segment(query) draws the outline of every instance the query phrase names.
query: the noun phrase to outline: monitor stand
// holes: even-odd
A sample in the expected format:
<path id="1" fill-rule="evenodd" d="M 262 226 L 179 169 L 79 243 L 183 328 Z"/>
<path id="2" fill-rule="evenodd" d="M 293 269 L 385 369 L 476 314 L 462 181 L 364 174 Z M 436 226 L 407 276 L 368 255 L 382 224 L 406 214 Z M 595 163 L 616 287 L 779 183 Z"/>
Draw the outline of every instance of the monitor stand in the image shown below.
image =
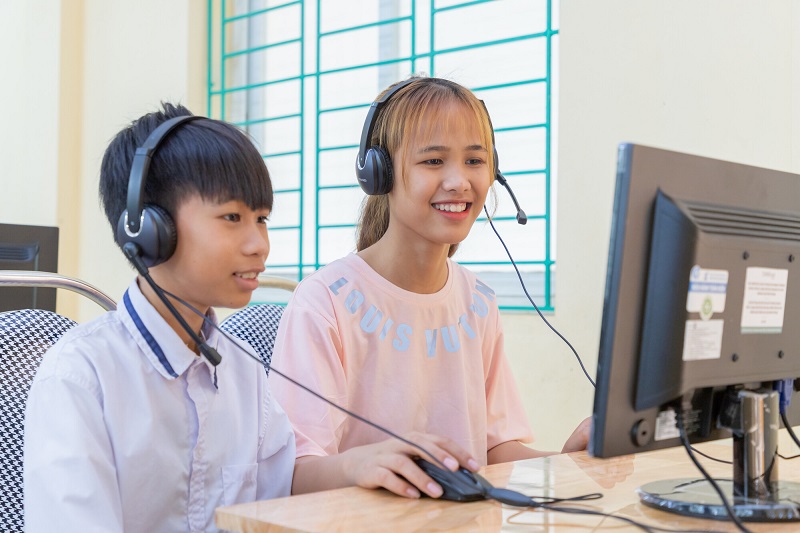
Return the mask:
<path id="1" fill-rule="evenodd" d="M 778 393 L 774 391 L 757 391 L 743 390 L 738 393 L 737 400 L 732 407 L 737 414 L 733 424 L 733 479 L 714 479 L 737 515 L 742 521 L 800 521 L 800 483 L 778 480 L 778 438 L 779 422 Z M 638 489 L 641 501 L 648 506 L 687 516 L 717 519 L 729 519 L 729 515 L 717 493 L 705 478 L 685 478 L 659 481 L 646 484 Z"/>

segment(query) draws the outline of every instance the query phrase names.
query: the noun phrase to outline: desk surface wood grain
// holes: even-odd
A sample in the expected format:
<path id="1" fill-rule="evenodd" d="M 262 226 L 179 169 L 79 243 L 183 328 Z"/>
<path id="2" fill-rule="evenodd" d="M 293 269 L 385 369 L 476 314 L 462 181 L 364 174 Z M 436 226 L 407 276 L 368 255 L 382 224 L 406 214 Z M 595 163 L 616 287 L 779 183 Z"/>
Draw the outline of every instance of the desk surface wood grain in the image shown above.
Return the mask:
<path id="1" fill-rule="evenodd" d="M 421 531 L 640 531 L 636 527 L 611 517 L 573 515 L 550 511 L 522 510 L 487 501 L 468 503 L 455 503 L 425 498 L 414 500 L 397 497 L 384 490 L 370 490 L 354 487 L 219 508 L 216 513 L 216 524 L 223 529 L 240 532 Z M 699 474 L 682 447 L 610 459 L 595 459 L 582 452 L 489 466 L 481 472 L 494 485 L 514 489 L 529 495 L 566 498 L 597 492 L 603 493 L 602 499 L 571 505 L 629 518 L 650 526 L 711 531 L 738 531 L 733 524 L 720 521 L 689 518 L 647 507 L 640 502 L 636 489 L 644 483 L 672 478 L 700 478 Z M 732 450 L 730 440 L 706 443 L 697 447 L 706 453 L 721 459 L 730 459 Z M 755 532 L 800 531 L 800 522 L 780 524 L 748 523 L 748 528 Z M 780 479 L 800 482 L 800 460 L 781 460 Z M 731 479 L 731 466 L 699 457 L 705 468 L 715 477 Z M 797 453 L 782 430 L 780 449 L 784 455 Z"/>

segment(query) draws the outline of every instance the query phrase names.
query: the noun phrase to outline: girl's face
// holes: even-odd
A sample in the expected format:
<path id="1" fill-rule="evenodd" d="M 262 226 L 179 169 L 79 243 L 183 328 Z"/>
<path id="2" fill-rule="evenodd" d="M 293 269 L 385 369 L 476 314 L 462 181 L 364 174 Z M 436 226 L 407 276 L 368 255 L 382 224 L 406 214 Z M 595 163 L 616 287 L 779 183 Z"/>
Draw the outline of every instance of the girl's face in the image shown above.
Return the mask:
<path id="1" fill-rule="evenodd" d="M 481 130 L 472 110 L 462 103 L 452 101 L 445 108 L 422 119 L 420 126 L 421 134 L 410 140 L 407 152 L 402 147 L 392 154 L 395 183 L 389 195 L 390 222 L 388 232 L 398 233 L 403 241 L 411 245 L 426 243 L 448 247 L 465 239 L 483 207 L 491 181 L 491 170 L 489 164 L 489 152 L 482 142 Z"/>

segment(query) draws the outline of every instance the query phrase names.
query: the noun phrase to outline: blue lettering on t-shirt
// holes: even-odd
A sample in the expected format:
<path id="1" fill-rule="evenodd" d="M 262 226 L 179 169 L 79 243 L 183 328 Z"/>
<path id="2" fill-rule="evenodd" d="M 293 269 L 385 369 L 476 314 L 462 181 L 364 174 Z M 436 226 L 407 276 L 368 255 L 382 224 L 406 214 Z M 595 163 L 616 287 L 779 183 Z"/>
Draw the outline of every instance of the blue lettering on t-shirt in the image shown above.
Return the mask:
<path id="1" fill-rule="evenodd" d="M 366 333 L 371 333 L 375 331 L 380 324 L 383 318 L 383 313 L 372 304 L 360 322 L 361 329 Z"/>
<path id="2" fill-rule="evenodd" d="M 427 357 L 432 358 L 436 356 L 438 345 L 443 346 L 445 351 L 452 353 L 461 349 L 462 333 L 469 341 L 478 338 L 476 330 L 477 325 L 471 316 L 483 318 L 488 315 L 490 308 L 488 302 L 493 302 L 496 297 L 496 292 L 480 280 L 476 278 L 471 302 L 467 311 L 458 316 L 457 324 L 449 324 L 424 330 L 425 334 L 425 345 Z M 357 289 L 352 289 L 344 298 L 344 307 L 354 315 L 369 304 L 359 322 L 359 327 L 364 334 L 378 334 L 378 338 L 381 342 L 390 336 L 393 349 L 400 351 L 407 351 L 414 340 L 413 329 L 410 325 L 403 323 L 397 324 L 393 335 L 391 335 L 395 321 L 376 306 L 367 302 L 364 293 Z M 328 286 L 333 295 L 341 297 L 345 294 L 340 290 L 350 282 L 347 278 L 342 277 Z M 442 343 L 438 343 L 439 334 L 442 338 Z"/>
<path id="3" fill-rule="evenodd" d="M 470 305 L 469 309 L 471 310 L 480 317 L 485 317 L 488 313 L 488 307 L 485 301 L 481 297 L 478 293 L 473 293 L 473 304 Z"/>
<path id="4" fill-rule="evenodd" d="M 467 314 L 462 314 L 459 318 L 458 324 L 464 329 L 467 335 L 470 339 L 474 339 L 476 336 L 475 332 L 470 326 L 467 322 Z"/>
<path id="5" fill-rule="evenodd" d="M 329 285 L 329 289 L 336 295 L 339 295 L 339 289 L 348 283 L 348 281 L 346 278 L 342 277 L 343 278 L 340 278 L 335 282 L 333 284 Z"/>
<path id="6" fill-rule="evenodd" d="M 387 320 L 383 327 L 379 336 L 380 341 L 381 340 L 385 339 L 385 338 L 388 333 L 391 326 L 394 322 L 392 319 L 387 319 Z"/>
<path id="7" fill-rule="evenodd" d="M 476 290 L 485 295 L 490 301 L 494 301 L 495 295 L 495 291 L 494 291 L 479 279 L 476 279 L 476 287 L 475 285 Z"/>
<path id="8" fill-rule="evenodd" d="M 399 324 L 396 331 L 396 338 L 394 339 L 392 344 L 395 349 L 399 351 L 406 351 L 410 345 L 410 341 L 409 337 L 412 333 L 412 329 L 409 325 L 405 324 Z"/>
<path id="9" fill-rule="evenodd" d="M 425 332 L 427 348 L 427 356 L 430 358 L 435 356 L 437 336 L 437 329 L 426 329 Z"/>
<path id="10" fill-rule="evenodd" d="M 442 336 L 445 348 L 449 352 L 456 352 L 460 347 L 460 343 L 455 325 L 450 325 L 441 328 Z"/>
<path id="11" fill-rule="evenodd" d="M 345 306 L 353 315 L 357 311 L 359 307 L 363 304 L 365 299 L 363 294 L 359 291 L 354 289 L 348 295 L 345 301 Z"/>

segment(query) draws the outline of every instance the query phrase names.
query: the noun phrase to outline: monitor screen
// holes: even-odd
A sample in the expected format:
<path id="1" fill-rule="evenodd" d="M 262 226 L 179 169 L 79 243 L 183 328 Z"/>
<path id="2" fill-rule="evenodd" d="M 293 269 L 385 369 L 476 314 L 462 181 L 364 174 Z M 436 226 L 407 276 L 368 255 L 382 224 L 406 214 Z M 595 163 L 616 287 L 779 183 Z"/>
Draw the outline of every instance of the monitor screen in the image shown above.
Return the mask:
<path id="1" fill-rule="evenodd" d="M 58 227 L 52 227 L 5 224 L 0 224 L 0 270 L 21 270 L 26 271 L 57 272 L 58 264 Z M 0 286 L 0 312 L 21 309 L 42 309 L 56 312 L 56 289 L 50 288 L 8 287 Z"/>

